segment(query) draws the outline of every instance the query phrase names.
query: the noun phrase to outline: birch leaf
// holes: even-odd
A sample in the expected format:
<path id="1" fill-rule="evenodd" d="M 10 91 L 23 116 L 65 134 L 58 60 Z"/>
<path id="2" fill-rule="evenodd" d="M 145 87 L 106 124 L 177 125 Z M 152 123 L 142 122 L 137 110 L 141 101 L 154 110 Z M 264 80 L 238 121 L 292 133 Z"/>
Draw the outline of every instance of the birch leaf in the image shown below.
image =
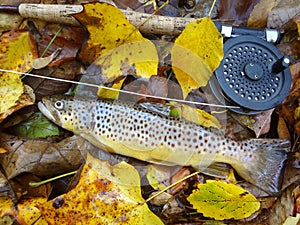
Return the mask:
<path id="1" fill-rule="evenodd" d="M 88 155 L 86 163 L 83 168 L 79 182 L 76 187 L 67 193 L 49 201 L 40 207 L 43 217 L 51 224 L 68 224 L 72 223 L 89 224 L 152 224 L 163 224 L 159 218 L 149 210 L 147 205 L 142 197 L 140 187 L 140 178 L 135 168 L 124 161 L 111 167 L 107 162 L 100 161 Z"/>
<path id="2" fill-rule="evenodd" d="M 213 72 L 219 65 L 223 57 L 223 38 L 210 18 L 207 17 L 202 19 L 191 21 L 176 40 L 171 52 L 172 66 L 177 79 L 182 89 L 184 99 L 188 94 L 192 90 L 206 85 Z"/>
<path id="3" fill-rule="evenodd" d="M 187 199 L 193 206 L 198 212 L 203 213 L 204 216 L 213 218 L 217 220 L 233 219 L 237 219 L 235 220 L 246 218 L 250 216 L 260 208 L 260 204 L 258 200 L 251 194 L 242 188 L 233 184 L 228 184 L 221 181 L 207 180 L 207 184 L 199 184 L 198 189 L 193 191 L 193 192 Z"/>
<path id="4" fill-rule="evenodd" d="M 87 74 L 92 75 L 103 75 L 103 83 L 108 83 L 113 81 L 122 75 L 135 74 L 142 77 L 149 77 L 157 73 L 158 57 L 156 49 L 153 43 L 142 36 L 138 29 L 131 24 L 119 9 L 106 3 L 98 3 L 84 4 L 84 11 L 74 16 L 88 29 L 89 37 L 87 41 L 83 46 L 79 55 L 82 61 L 87 64 L 93 64 L 87 69 Z"/>

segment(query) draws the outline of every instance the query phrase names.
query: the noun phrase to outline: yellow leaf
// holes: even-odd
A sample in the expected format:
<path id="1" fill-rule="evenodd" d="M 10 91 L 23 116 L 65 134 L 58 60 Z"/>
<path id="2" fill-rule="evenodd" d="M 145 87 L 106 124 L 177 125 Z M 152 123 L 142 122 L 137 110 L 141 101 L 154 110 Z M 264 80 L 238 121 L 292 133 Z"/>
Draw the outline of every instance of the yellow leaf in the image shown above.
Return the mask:
<path id="1" fill-rule="evenodd" d="M 129 23 L 129 22 L 121 11 L 117 8 L 106 3 L 98 3 L 84 4 L 84 11 L 74 16 L 88 29 L 89 37 L 87 41 L 83 46 L 79 55 L 83 62 L 88 64 L 92 64 L 88 69 L 87 73 L 96 71 L 96 75 L 100 75 L 104 77 L 103 80 L 107 83 L 115 80 L 122 75 L 135 74 L 142 77 L 149 77 L 157 73 L 158 57 L 156 49 L 153 43 L 142 36 L 138 29 Z"/>
<path id="2" fill-rule="evenodd" d="M 98 97 L 108 99 L 118 99 L 120 91 L 119 93 L 119 91 L 111 90 L 103 88 L 99 88 L 97 93 Z M 112 88 L 118 90 L 120 90 L 126 77 L 124 77 L 124 78 L 114 83 L 111 87 Z"/>
<path id="3" fill-rule="evenodd" d="M 174 102 L 168 103 L 176 108 L 174 108 L 171 111 L 171 115 L 179 115 L 179 116 L 184 118 L 185 119 L 201 125 L 201 126 L 210 127 L 215 127 L 219 129 L 221 128 L 221 125 L 217 119 L 218 118 L 216 118 L 210 114 L 200 109 L 191 107 L 187 105 Z"/>
<path id="4" fill-rule="evenodd" d="M 207 17 L 202 19 L 191 21 L 186 27 L 176 40 L 171 52 L 172 67 L 183 92 L 184 99 L 192 89 L 195 89 L 206 85 L 213 72 L 219 65 L 223 57 L 223 38 L 209 17 Z"/>
<path id="5" fill-rule="evenodd" d="M 156 190 L 162 190 L 168 186 L 169 184 L 170 186 L 170 182 L 169 180 L 171 175 L 170 173 L 170 169 L 162 166 L 150 164 L 148 167 L 146 176 L 150 185 Z"/>
<path id="6" fill-rule="evenodd" d="M 241 219 L 246 218 L 250 216 L 260 208 L 260 203 L 253 195 L 242 188 L 238 186 L 232 184 L 228 184 L 224 182 L 211 180 L 207 180 L 207 184 L 199 184 L 198 189 L 193 191 L 193 192 L 187 199 L 193 206 L 198 212 L 203 213 L 203 215 L 207 217 L 211 217 L 217 220 L 234 219 Z"/>
<path id="7" fill-rule="evenodd" d="M 19 72 L 25 72 L 31 68 L 32 63 L 33 59 L 37 56 L 37 51 L 36 46 L 29 32 L 17 31 L 11 31 L 4 34 L 0 37 L 0 64 L 2 69 L 13 70 Z M 11 73 L 0 72 L 0 122 L 8 115 L 14 111 L 20 108 L 18 102 L 25 90 L 23 84 L 20 79 L 19 75 Z M 13 107 L 17 108 L 14 110 L 9 110 Z"/>
<path id="8" fill-rule="evenodd" d="M 124 162 L 111 166 L 106 162 L 101 161 L 88 155 L 86 163 L 82 170 L 79 182 L 75 188 L 67 193 L 52 200 L 46 203 L 40 207 L 44 218 L 51 224 L 113 224 L 163 224 L 157 216 L 150 211 L 141 195 L 140 184 L 140 178 L 136 169 L 132 166 Z"/>
<path id="9" fill-rule="evenodd" d="M 41 204 L 47 201 L 47 199 L 41 197 L 31 198 L 23 200 L 18 203 L 17 207 L 15 207 L 13 202 L 11 198 L 5 197 L 1 197 L 0 200 L 0 218 L 1 218 L 6 215 L 12 216 L 16 220 L 17 220 L 19 224 L 32 224 L 43 225 L 47 225 L 46 221 L 39 217 L 42 215 L 37 207 L 37 205 Z"/>

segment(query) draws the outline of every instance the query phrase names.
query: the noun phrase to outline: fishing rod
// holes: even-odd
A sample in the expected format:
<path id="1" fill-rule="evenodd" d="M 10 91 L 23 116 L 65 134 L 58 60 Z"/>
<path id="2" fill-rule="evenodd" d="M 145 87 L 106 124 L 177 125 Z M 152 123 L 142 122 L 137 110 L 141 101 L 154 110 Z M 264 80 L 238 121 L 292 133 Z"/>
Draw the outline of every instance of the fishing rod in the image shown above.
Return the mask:
<path id="1" fill-rule="evenodd" d="M 18 6 L 14 6 L 0 5 L 0 12 L 5 13 L 14 13 L 19 15 L 24 18 L 40 19 L 45 21 L 74 26 L 82 26 L 72 15 L 82 12 L 84 8 L 82 5 L 65 5 L 33 4 L 23 3 Z M 189 22 L 196 19 L 190 18 L 178 17 L 174 17 L 155 15 L 126 10 L 121 10 L 131 24 L 135 26 L 143 33 L 149 33 L 165 35 L 179 35 Z M 241 35 L 249 35 L 259 37 L 271 43 L 277 43 L 280 39 L 280 32 L 273 29 L 258 29 L 235 26 L 228 25 L 215 21 L 215 25 L 222 35 L 227 38 L 240 36 Z"/>

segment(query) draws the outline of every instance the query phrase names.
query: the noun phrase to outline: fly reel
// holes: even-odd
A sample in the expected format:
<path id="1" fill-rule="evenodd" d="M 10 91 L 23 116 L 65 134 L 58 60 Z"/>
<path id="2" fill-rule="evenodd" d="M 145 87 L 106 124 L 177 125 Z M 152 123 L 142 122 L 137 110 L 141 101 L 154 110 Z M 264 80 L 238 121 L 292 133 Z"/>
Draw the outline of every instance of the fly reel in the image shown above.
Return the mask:
<path id="1" fill-rule="evenodd" d="M 211 80 L 209 82 L 212 91 L 217 99 L 222 103 L 228 105 L 238 106 L 241 108 L 233 108 L 230 110 L 244 114 L 255 114 L 259 112 L 273 108 L 280 104 L 287 96 L 289 92 L 291 84 L 291 73 L 289 67 L 290 61 L 289 57 L 282 55 L 278 49 L 274 45 L 259 37 L 247 35 L 241 35 L 236 37 L 228 39 L 224 44 L 224 57 Z"/>

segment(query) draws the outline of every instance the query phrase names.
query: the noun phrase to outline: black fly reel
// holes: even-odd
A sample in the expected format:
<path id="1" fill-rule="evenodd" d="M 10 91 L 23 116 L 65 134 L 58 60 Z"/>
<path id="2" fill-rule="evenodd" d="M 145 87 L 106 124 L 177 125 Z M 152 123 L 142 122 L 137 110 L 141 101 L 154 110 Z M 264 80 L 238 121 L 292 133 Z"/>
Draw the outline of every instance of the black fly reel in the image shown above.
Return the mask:
<path id="1" fill-rule="evenodd" d="M 273 108 L 280 104 L 287 96 L 289 92 L 291 84 L 291 73 L 289 68 L 290 60 L 288 56 L 283 56 L 277 48 L 272 44 L 261 38 L 247 35 L 241 35 L 241 36 L 230 38 L 224 43 L 224 57 L 209 83 L 212 90 L 217 99 L 223 104 L 235 106 L 239 106 L 241 108 L 232 108 L 233 111 L 243 114 L 255 114 L 261 111 Z"/>

